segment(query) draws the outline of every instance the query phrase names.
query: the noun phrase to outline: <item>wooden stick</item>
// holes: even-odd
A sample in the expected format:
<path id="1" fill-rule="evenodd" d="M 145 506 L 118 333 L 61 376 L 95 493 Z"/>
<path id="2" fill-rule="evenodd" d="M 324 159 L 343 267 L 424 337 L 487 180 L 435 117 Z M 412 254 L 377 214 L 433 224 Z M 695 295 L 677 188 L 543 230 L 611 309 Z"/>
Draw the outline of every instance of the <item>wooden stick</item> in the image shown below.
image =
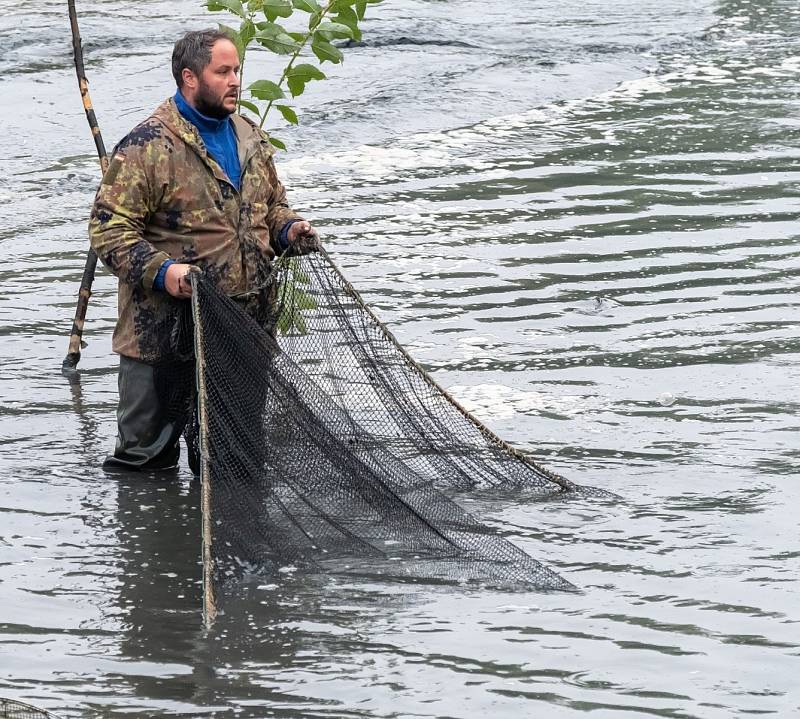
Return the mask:
<path id="1" fill-rule="evenodd" d="M 77 365 L 81 358 L 82 336 L 98 257 L 92 248 L 88 250 L 79 292 L 77 305 L 69 341 L 68 353 L 62 363 L 62 372 L 69 376 L 77 373 Z M 68 7 L 72 36 L 74 62 L 85 113 L 94 139 L 102 172 L 106 172 L 109 162 L 101 134 L 92 105 L 85 73 L 81 43 L 74 0 L 68 0 Z"/>
<path id="2" fill-rule="evenodd" d="M 198 412 L 200 429 L 199 436 L 199 446 L 201 466 L 200 476 L 201 488 L 202 557 L 203 569 L 203 621 L 207 630 L 211 628 L 217 616 L 216 598 L 213 583 L 212 528 L 212 514 L 208 438 L 208 421 L 205 384 L 205 358 L 203 350 L 203 335 L 199 308 L 197 272 L 189 274 L 192 287 L 192 309 L 194 329 L 194 340 L 197 383 Z"/>

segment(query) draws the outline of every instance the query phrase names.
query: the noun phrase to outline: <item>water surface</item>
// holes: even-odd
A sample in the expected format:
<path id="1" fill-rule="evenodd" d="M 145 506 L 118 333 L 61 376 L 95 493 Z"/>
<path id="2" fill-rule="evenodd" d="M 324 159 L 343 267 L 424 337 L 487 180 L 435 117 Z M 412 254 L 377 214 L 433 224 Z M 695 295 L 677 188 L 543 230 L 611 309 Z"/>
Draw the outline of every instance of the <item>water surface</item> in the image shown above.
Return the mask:
<path id="1" fill-rule="evenodd" d="M 788 717 L 799 713 L 798 507 L 798 277 L 800 8 L 788 0 L 521 2 L 517 4 L 396 0 L 373 12 L 361 46 L 302 100 L 302 127 L 276 131 L 290 146 L 278 165 L 295 206 L 316 221 L 333 255 L 379 315 L 437 379 L 497 432 L 574 481 L 621 493 L 623 502 L 530 503 L 516 498 L 475 498 L 469 508 L 584 590 L 570 595 L 336 581 L 321 577 L 254 578 L 240 588 L 211 634 L 200 629 L 198 490 L 185 467 L 172 481 L 108 479 L 99 468 L 114 433 L 116 361 L 109 348 L 115 313 L 115 282 L 101 272 L 92 297 L 79 393 L 59 375 L 86 246 L 86 220 L 99 173 L 75 85 L 65 8 L 0 0 L 2 122 L 0 190 L 2 382 L 0 428 L 0 693 L 57 710 L 66 717 L 521 717 Z M 182 29 L 210 24 L 195 4 L 118 1 L 79 7 L 92 94 L 109 147 L 170 92 L 169 52 Z"/>

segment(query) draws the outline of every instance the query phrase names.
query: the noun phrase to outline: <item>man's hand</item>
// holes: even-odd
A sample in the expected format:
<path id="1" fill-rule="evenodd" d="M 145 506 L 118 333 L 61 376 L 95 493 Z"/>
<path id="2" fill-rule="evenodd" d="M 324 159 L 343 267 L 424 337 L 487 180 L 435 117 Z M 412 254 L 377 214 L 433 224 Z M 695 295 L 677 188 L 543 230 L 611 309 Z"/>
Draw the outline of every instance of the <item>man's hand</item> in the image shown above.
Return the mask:
<path id="1" fill-rule="evenodd" d="M 303 220 L 293 223 L 290 227 L 287 234 L 287 238 L 289 242 L 289 246 L 286 251 L 290 256 L 303 255 L 320 250 L 320 243 L 318 234 L 312 226 L 310 222 Z"/>
<path id="2" fill-rule="evenodd" d="M 172 296 L 179 299 L 187 299 L 191 297 L 192 291 L 189 277 L 189 273 L 197 270 L 193 266 L 188 264 L 174 263 L 167 268 L 164 280 L 164 286 L 166 291 Z"/>

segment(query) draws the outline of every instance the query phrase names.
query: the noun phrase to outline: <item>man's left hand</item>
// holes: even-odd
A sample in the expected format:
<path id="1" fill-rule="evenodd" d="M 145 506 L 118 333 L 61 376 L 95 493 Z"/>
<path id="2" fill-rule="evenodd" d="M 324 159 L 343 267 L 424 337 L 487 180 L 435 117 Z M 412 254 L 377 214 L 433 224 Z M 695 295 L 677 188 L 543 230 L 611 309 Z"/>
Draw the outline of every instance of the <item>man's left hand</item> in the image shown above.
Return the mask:
<path id="1" fill-rule="evenodd" d="M 292 224 L 289 228 L 287 235 L 289 246 L 286 252 L 293 256 L 306 254 L 320 250 L 320 245 L 319 236 L 317 232 L 308 221 L 302 220 Z"/>

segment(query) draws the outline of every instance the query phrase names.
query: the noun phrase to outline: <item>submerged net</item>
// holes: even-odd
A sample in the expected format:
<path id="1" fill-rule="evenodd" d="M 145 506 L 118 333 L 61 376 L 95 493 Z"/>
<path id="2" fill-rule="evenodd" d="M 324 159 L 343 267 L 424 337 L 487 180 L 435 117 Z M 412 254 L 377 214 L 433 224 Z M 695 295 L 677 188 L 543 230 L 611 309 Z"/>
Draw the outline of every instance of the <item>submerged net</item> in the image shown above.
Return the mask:
<path id="1" fill-rule="evenodd" d="M 197 358 L 207 581 L 209 590 L 245 569 L 278 571 L 287 567 L 308 567 L 335 573 L 569 590 L 572 585 L 468 514 L 446 493 L 485 488 L 518 488 L 543 498 L 580 489 L 504 443 L 450 398 L 401 348 L 323 252 L 277 262 L 269 285 L 261 293 L 261 313 L 243 310 L 254 298 L 229 298 L 219 293 L 210 280 L 195 276 L 193 309 Z"/>
<path id="2" fill-rule="evenodd" d="M 60 719 L 56 715 L 52 713 L 25 703 L 9 699 L 0 698 L 0 719 Z"/>

